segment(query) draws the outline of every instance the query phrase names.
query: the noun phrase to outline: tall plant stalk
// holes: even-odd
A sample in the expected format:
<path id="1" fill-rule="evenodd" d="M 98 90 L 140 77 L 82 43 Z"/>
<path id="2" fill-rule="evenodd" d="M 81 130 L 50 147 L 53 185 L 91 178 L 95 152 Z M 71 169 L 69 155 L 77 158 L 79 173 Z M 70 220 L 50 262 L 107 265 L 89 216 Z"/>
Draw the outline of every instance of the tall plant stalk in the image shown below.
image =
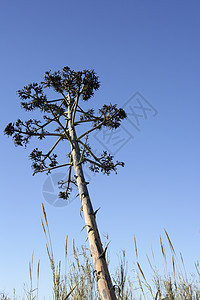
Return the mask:
<path id="1" fill-rule="evenodd" d="M 107 248 L 103 249 L 96 221 L 96 213 L 93 209 L 84 175 L 82 164 L 87 164 L 92 172 L 102 172 L 108 175 L 113 171 L 116 173 L 118 165 L 125 166 L 122 162 L 113 162 L 113 156 L 104 151 L 99 158 L 93 152 L 88 141 L 89 135 L 95 130 L 99 130 L 105 127 L 113 130 L 119 127 L 126 114 L 123 109 L 111 104 L 103 106 L 97 113 L 92 109 L 85 111 L 80 105 L 80 100 L 86 101 L 91 98 L 100 85 L 98 78 L 93 70 L 75 71 L 66 66 L 62 70 L 54 73 L 46 72 L 44 77 L 44 81 L 39 84 L 35 83 L 30 84 L 18 91 L 22 107 L 27 111 L 40 110 L 43 116 L 43 120 L 30 119 L 24 122 L 19 119 L 14 123 L 9 123 L 5 129 L 5 134 L 12 136 L 16 146 L 26 146 L 32 137 L 36 137 L 41 140 L 50 136 L 55 138 L 54 143 L 48 152 L 44 153 L 36 148 L 31 152 L 30 157 L 33 162 L 32 166 L 34 171 L 33 175 L 39 172 L 47 172 L 48 175 L 53 170 L 62 167 L 68 167 L 68 177 L 66 181 L 60 181 L 59 185 L 61 189 L 59 196 L 63 201 L 67 201 L 73 189 L 78 188 L 81 204 L 81 211 L 83 211 L 90 249 L 93 261 L 95 275 L 97 280 L 99 293 L 102 300 L 104 299 L 117 300 L 106 261 L 105 255 Z M 70 149 L 67 156 L 69 160 L 58 163 L 58 156 L 54 152 L 55 148 L 63 141 L 67 141 L 70 145 Z M 44 92 L 46 88 L 51 88 L 58 93 L 60 98 L 48 101 L 47 96 Z M 82 124 L 87 124 L 89 128 L 78 136 L 77 135 L 76 127 Z M 52 131 L 52 125 L 56 125 Z"/>

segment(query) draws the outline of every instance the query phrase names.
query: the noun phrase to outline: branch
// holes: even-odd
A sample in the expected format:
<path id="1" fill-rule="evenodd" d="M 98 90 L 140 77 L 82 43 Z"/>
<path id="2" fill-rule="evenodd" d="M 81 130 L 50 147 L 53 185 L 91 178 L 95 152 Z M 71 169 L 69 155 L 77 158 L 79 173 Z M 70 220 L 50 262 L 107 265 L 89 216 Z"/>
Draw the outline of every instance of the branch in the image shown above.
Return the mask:
<path id="1" fill-rule="evenodd" d="M 97 120 L 94 118 L 92 119 L 88 120 L 90 119 L 85 120 L 81 120 L 74 123 L 75 126 L 82 123 L 87 122 L 91 122 Z"/>
<path id="2" fill-rule="evenodd" d="M 74 126 L 74 123 L 76 112 L 77 107 L 79 98 L 79 92 L 74 103 L 72 106 L 73 107 L 74 106 L 73 110 L 72 121 L 72 126 Z"/>
<path id="3" fill-rule="evenodd" d="M 60 92 L 62 95 L 64 99 L 66 105 L 67 107 L 69 103 L 67 103 L 70 102 L 70 96 L 69 91 L 66 98 L 65 94 L 62 92 Z M 69 101 L 68 101 L 67 96 L 69 99 Z"/>
<path id="4" fill-rule="evenodd" d="M 56 120 L 56 121 L 60 126 L 63 130 L 66 136 L 66 137 L 69 141 L 72 146 L 72 142 L 66 130 L 68 125 L 68 121 L 67 119 L 65 127 L 63 126 L 61 122 L 60 122 L 58 117 L 56 116 L 55 115 L 51 108 L 50 109 L 50 110 L 52 114 Z"/>
<path id="5" fill-rule="evenodd" d="M 63 100 L 65 100 L 63 98 L 61 99 L 49 100 L 51 101 L 46 100 L 47 103 L 51 103 L 56 102 Z"/>
<path id="6" fill-rule="evenodd" d="M 48 168 L 38 171 L 36 171 L 32 174 L 35 175 L 35 174 L 40 172 L 41 173 L 46 171 L 50 171 L 54 169 L 66 166 L 70 166 L 68 165 L 72 166 L 71 163 L 68 163 L 60 165 L 53 167 Z"/>
<path id="7" fill-rule="evenodd" d="M 94 165 L 101 169 L 100 170 L 101 172 L 104 171 L 104 175 L 105 174 L 109 175 L 110 173 L 110 171 L 115 171 L 115 172 L 117 175 L 116 168 L 119 164 L 120 165 L 121 165 L 123 168 L 124 164 L 123 162 L 118 162 L 118 160 L 115 164 L 112 162 L 99 163 L 95 161 L 93 161 L 87 158 L 83 159 L 86 161 L 87 161 L 93 165 Z M 90 169 L 94 172 L 99 172 L 99 169 L 94 170 Z"/>
<path id="8" fill-rule="evenodd" d="M 78 137 L 77 141 L 81 141 L 79 140 L 86 135 L 87 135 L 98 128 L 102 126 L 106 119 L 105 118 L 104 116 L 104 120 L 96 126 L 92 128 L 83 134 L 79 137 Z"/>
<path id="9" fill-rule="evenodd" d="M 39 166 L 41 166 L 49 156 L 51 153 L 55 148 L 62 138 L 61 136 L 60 136 L 49 151 L 45 156 L 44 154 L 44 159 L 40 162 Z M 38 172 L 34 172 L 33 175 L 36 173 Z M 56 167 L 51 167 L 54 168 Z"/>
<path id="10" fill-rule="evenodd" d="M 83 160 L 90 162 L 92 164 L 94 164 L 99 167 L 104 169 L 103 165 L 99 163 L 98 163 L 95 161 L 93 161 L 87 158 L 86 158 Z"/>
<path id="11" fill-rule="evenodd" d="M 77 106 L 80 110 L 81 111 L 77 110 L 78 112 L 82 112 L 83 114 L 87 114 L 89 113 L 85 112 L 79 105 Z"/>
<path id="12" fill-rule="evenodd" d="M 72 163 L 72 156 L 70 156 L 70 164 L 71 164 L 69 168 L 68 178 L 67 183 L 68 181 L 67 191 L 69 188 L 71 177 L 71 173 L 73 164 Z"/>
<path id="13" fill-rule="evenodd" d="M 55 121 L 55 118 L 50 120 L 49 121 L 42 125 L 41 126 L 37 124 L 38 125 L 35 125 L 39 127 L 32 130 L 34 131 L 37 131 L 38 129 L 42 129 L 52 122 Z M 24 124 L 23 125 L 27 128 Z"/>
<path id="14" fill-rule="evenodd" d="M 78 164 L 81 164 L 83 160 L 84 151 L 85 151 L 87 141 L 88 137 L 89 136 L 86 136 L 85 145 L 84 143 L 83 148 L 80 159 Z"/>
<path id="15" fill-rule="evenodd" d="M 76 100 L 74 102 L 72 108 L 74 105 L 72 120 L 72 126 L 74 126 L 74 122 L 77 109 L 79 98 L 83 90 L 84 84 L 81 89 L 80 91 L 80 87 L 78 92 L 77 95 Z"/>
<path id="16" fill-rule="evenodd" d="M 91 114 L 87 112 L 86 112 L 78 105 L 79 110 L 78 108 L 77 111 L 78 112 L 88 116 L 90 118 L 91 118 Z M 97 117 L 94 117 L 94 120 L 99 119 L 102 115 L 102 113 L 100 117 L 95 116 Z"/>
<path id="17" fill-rule="evenodd" d="M 46 156 L 49 156 L 51 153 L 55 148 L 60 141 L 61 139 L 62 141 L 62 137 L 59 137 L 48 153 L 47 152 Z"/>
<path id="18" fill-rule="evenodd" d="M 47 136 L 57 136 L 61 137 L 61 134 L 51 133 L 40 133 L 42 134 L 38 133 L 32 133 L 31 130 L 28 134 L 28 132 L 24 132 L 16 129 L 15 132 L 17 132 L 25 135 L 34 136 L 42 136 L 40 135 Z"/>
<path id="19" fill-rule="evenodd" d="M 92 151 L 88 148 L 86 144 L 84 144 L 81 140 L 77 141 L 82 144 L 85 148 L 91 155 L 91 157 L 92 155 L 95 160 L 100 162 L 100 159 L 95 156 Z"/>

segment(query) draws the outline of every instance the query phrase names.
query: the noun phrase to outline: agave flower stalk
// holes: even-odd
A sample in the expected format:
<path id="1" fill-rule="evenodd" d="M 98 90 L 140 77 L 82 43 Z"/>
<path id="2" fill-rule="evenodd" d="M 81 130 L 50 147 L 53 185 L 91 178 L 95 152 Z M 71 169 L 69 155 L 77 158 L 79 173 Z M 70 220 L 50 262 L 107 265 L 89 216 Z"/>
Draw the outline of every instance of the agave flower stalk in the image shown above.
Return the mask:
<path id="1" fill-rule="evenodd" d="M 89 137 L 92 132 L 96 130 L 100 130 L 104 127 L 114 130 L 120 126 L 123 119 L 127 117 L 123 109 L 111 104 L 108 105 L 104 104 L 97 113 L 92 109 L 84 110 L 80 104 L 80 100 L 87 101 L 94 95 L 94 91 L 99 89 L 100 85 L 98 78 L 93 70 L 73 71 L 69 67 L 65 67 L 60 71 L 52 73 L 50 71 L 45 73 L 44 79 L 40 84 L 34 83 L 28 85 L 18 92 L 21 102 L 22 108 L 29 112 L 39 108 L 42 115 L 43 119 L 30 119 L 26 121 L 17 120 L 17 122 L 8 124 L 4 131 L 8 136 L 12 136 L 16 146 L 26 146 L 29 142 L 31 138 L 35 137 L 41 140 L 51 136 L 55 139 L 53 144 L 47 153 L 43 153 L 43 151 L 36 148 L 31 152 L 30 157 L 32 160 L 33 175 L 40 172 L 46 172 L 48 174 L 55 169 L 63 167 L 68 169 L 67 180 L 59 182 L 60 192 L 58 196 L 67 202 L 73 189 L 78 189 L 81 202 L 81 210 L 84 216 L 88 239 L 94 267 L 94 274 L 97 280 L 99 292 L 101 299 L 117 299 L 114 291 L 105 256 L 107 248 L 103 249 L 96 221 L 96 213 L 93 209 L 84 175 L 83 164 L 87 164 L 89 168 L 92 172 L 102 172 L 109 175 L 113 170 L 116 174 L 118 165 L 124 166 L 123 162 L 113 161 L 113 156 L 104 151 L 99 158 L 93 152 L 89 143 Z M 68 143 L 69 150 L 66 161 L 58 161 L 58 156 L 54 151 L 63 141 Z M 53 100 L 48 98 L 45 92 L 48 88 L 52 89 L 59 94 L 58 98 Z M 82 124 L 88 125 L 87 130 L 82 132 L 78 137 L 76 128 Z"/>

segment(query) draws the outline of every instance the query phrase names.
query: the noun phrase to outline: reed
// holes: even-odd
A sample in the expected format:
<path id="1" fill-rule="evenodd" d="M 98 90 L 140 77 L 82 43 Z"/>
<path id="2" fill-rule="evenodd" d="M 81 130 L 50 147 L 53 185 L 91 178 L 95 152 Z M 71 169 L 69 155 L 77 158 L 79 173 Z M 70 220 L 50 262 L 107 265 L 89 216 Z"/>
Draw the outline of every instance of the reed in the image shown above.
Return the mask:
<path id="1" fill-rule="evenodd" d="M 167 249 L 160 235 L 159 239 L 161 254 L 164 264 L 164 270 L 160 273 L 155 261 L 154 251 L 151 246 L 151 257 L 146 254 L 147 262 L 139 262 L 139 253 L 135 235 L 133 241 L 136 259 L 135 265 L 136 267 L 134 271 L 128 271 L 128 263 L 125 249 L 119 254 L 119 263 L 112 276 L 113 281 L 116 294 L 118 300 L 140 300 L 144 299 L 163 300 L 200 300 L 200 265 L 198 261 L 194 265 L 196 273 L 196 277 L 189 278 L 187 274 L 183 257 L 181 253 L 179 258 L 176 253 L 171 240 L 165 228 L 164 233 L 168 249 L 170 254 L 166 255 Z M 73 256 L 71 260 L 69 259 L 68 248 L 68 237 L 66 235 L 64 253 L 64 271 L 62 271 L 61 261 L 55 262 L 49 226 L 45 209 L 42 203 L 42 211 L 43 215 L 41 222 L 46 240 L 46 246 L 47 254 L 49 259 L 53 285 L 52 300 L 100 300 L 95 274 L 93 267 L 90 251 L 85 245 L 78 248 L 75 244 L 75 239 L 72 240 L 72 248 Z M 40 260 L 37 264 L 36 277 L 36 287 L 34 288 L 33 274 L 34 272 L 34 253 L 29 263 L 29 284 L 25 289 L 25 296 L 22 298 L 17 297 L 14 290 L 12 298 L 6 292 L 0 292 L 0 300 L 39 300 L 39 288 Z M 143 266 L 145 263 L 145 271 L 147 264 L 153 273 L 150 284 L 144 271 Z M 105 245 L 109 245 L 108 238 L 108 234 L 105 237 Z M 107 251 L 107 260 L 109 263 L 109 256 Z"/>

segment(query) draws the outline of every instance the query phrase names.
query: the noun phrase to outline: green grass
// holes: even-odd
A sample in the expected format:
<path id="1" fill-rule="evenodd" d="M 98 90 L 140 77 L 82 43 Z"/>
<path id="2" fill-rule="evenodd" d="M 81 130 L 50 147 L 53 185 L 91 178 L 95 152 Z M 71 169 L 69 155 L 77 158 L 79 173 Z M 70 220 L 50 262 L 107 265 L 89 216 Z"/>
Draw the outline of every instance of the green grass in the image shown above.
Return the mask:
<path id="1" fill-rule="evenodd" d="M 194 264 L 196 275 L 195 277 L 188 278 L 185 268 L 182 254 L 178 257 L 168 234 L 165 229 L 165 236 L 167 245 L 170 255 L 166 255 L 166 249 L 161 236 L 159 242 L 160 244 L 161 254 L 164 264 L 164 270 L 161 275 L 155 262 L 154 252 L 151 249 L 151 259 L 147 254 L 147 261 L 143 263 L 139 262 L 136 238 L 134 237 L 135 252 L 136 258 L 134 270 L 128 273 L 128 264 L 125 249 L 120 254 L 119 263 L 112 277 L 113 282 L 118 300 L 138 300 L 142 299 L 167 300 L 196 300 L 200 299 L 200 267 L 198 262 Z M 86 246 L 76 247 L 74 240 L 72 244 L 73 256 L 72 261 L 68 262 L 68 237 L 66 237 L 65 248 L 64 272 L 61 271 L 61 262 L 56 263 L 54 259 L 54 255 L 47 218 L 44 206 L 42 206 L 43 212 L 43 220 L 41 217 L 41 221 L 46 240 L 46 245 L 47 253 L 50 263 L 52 278 L 52 282 L 48 283 L 51 288 L 53 285 L 52 300 L 100 300 L 91 258 L 90 251 Z M 40 300 L 39 291 L 40 261 L 38 261 L 37 268 L 37 277 L 36 282 L 33 282 L 33 254 L 29 265 L 29 286 L 25 286 L 25 293 L 24 297 L 20 298 L 15 295 L 15 289 L 11 297 L 4 292 L 0 292 L 0 300 L 22 300 Z M 149 283 L 143 269 L 143 265 L 147 268 L 147 264 L 151 271 L 152 277 Z M 107 261 L 109 265 L 109 256 L 107 255 Z M 106 242 L 109 240 L 107 236 Z"/>

